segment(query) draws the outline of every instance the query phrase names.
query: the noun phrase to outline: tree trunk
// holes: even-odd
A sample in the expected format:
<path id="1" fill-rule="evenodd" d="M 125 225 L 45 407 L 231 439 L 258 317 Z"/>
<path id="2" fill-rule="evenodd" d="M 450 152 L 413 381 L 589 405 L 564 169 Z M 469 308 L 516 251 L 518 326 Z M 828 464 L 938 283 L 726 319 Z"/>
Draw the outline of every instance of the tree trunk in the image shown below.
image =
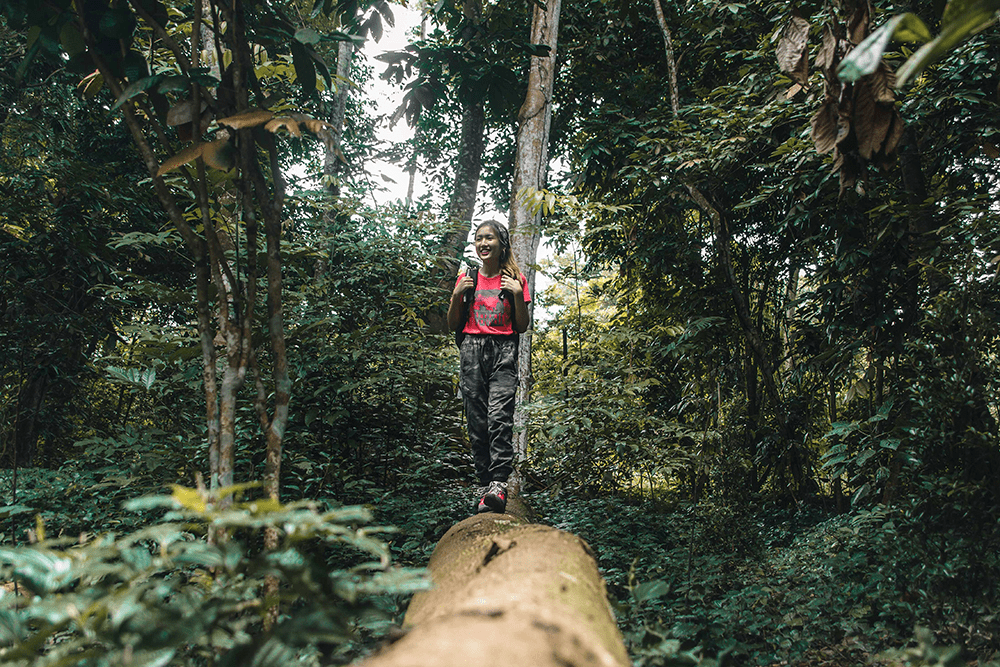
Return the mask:
<path id="1" fill-rule="evenodd" d="M 342 156 L 341 147 L 346 115 L 347 98 L 349 91 L 348 80 L 351 74 L 353 57 L 355 48 L 352 42 L 343 41 L 339 43 L 336 76 L 338 89 L 334 98 L 330 115 L 330 121 L 331 128 L 323 137 L 325 144 L 323 172 L 327 191 L 334 197 L 340 197 L 340 173 L 342 166 Z"/>
<path id="2" fill-rule="evenodd" d="M 537 667 L 593 666 L 610 667 L 630 664 L 591 549 L 580 538 L 547 526 L 531 524 L 514 515 L 483 514 L 467 519 L 452 527 L 439 542 L 428 564 L 435 588 L 414 595 L 404 621 L 405 636 L 363 664 L 367 667 L 433 666 L 442 667 L 496 664 Z M 512 512 L 520 505 L 512 498 Z"/>
<path id="3" fill-rule="evenodd" d="M 518 114 L 517 146 L 513 180 L 509 224 L 514 254 L 526 277 L 532 301 L 529 305 L 529 322 L 533 316 L 535 297 L 535 266 L 537 250 L 540 240 L 540 214 L 533 214 L 518 196 L 525 189 L 541 189 L 545 187 L 548 164 L 547 152 L 552 110 L 552 98 L 557 60 L 557 47 L 561 0 L 548 0 L 543 8 L 535 4 L 530 42 L 548 46 L 550 50 L 546 57 L 532 57 L 531 61 L 526 98 Z M 519 367 L 520 389 L 514 423 L 515 429 L 515 458 L 520 461 L 526 457 L 527 441 L 526 416 L 520 406 L 529 399 L 532 384 L 531 355 L 532 340 L 530 328 L 528 334 L 521 337 L 519 351 Z M 520 475 L 516 470 L 512 486 L 519 489 Z"/>
<path id="4" fill-rule="evenodd" d="M 33 370 L 19 391 L 16 404 L 14 441 L 12 467 L 23 467 L 32 465 L 37 450 L 38 434 L 38 422 L 46 396 L 48 385 L 48 368 L 40 367 Z"/>
<path id="5" fill-rule="evenodd" d="M 455 168 L 454 187 L 447 212 L 448 230 L 443 243 L 442 262 L 435 278 L 441 291 L 450 294 L 457 276 L 461 258 L 467 242 L 475 209 L 484 148 L 485 118 L 484 104 L 482 100 L 464 100 L 460 144 Z M 427 321 L 431 331 L 441 333 L 448 332 L 446 309 L 440 308 L 428 314 Z M 482 0 L 473 0 L 464 4 L 463 11 L 470 25 L 479 25 L 482 21 Z M 462 36 L 463 42 L 467 43 L 477 38 L 475 31 L 469 29 Z"/>

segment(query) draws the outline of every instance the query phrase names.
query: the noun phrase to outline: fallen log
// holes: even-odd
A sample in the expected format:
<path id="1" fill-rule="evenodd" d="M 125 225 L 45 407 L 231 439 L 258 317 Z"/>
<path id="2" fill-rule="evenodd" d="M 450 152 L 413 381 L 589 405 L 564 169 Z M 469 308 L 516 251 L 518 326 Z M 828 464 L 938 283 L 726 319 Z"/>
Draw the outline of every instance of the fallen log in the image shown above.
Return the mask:
<path id="1" fill-rule="evenodd" d="M 415 595 L 406 613 L 403 629 L 405 634 L 364 663 L 364 667 L 469 667 L 499 665 L 542 667 L 623 667 L 630 664 L 592 551 L 581 538 L 554 528 L 528 522 L 518 504 L 512 503 L 507 514 L 480 514 L 454 525 L 437 544 L 428 565 L 435 588 Z"/>

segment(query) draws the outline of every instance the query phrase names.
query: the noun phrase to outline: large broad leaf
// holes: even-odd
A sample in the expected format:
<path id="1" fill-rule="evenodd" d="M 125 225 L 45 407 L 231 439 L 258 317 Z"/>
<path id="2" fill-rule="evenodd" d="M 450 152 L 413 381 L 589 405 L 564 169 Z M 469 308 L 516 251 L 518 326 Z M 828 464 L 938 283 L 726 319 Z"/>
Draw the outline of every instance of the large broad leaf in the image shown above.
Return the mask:
<path id="1" fill-rule="evenodd" d="M 190 146 L 176 154 L 163 163 L 157 172 L 157 177 L 169 172 L 202 156 L 204 149 L 207 144 L 199 142 Z"/>
<path id="2" fill-rule="evenodd" d="M 307 45 L 306 49 L 312 59 L 315 66 L 323 77 L 327 90 L 333 90 L 333 81 L 328 67 L 323 59 L 315 49 Z"/>
<path id="3" fill-rule="evenodd" d="M 306 47 L 302 43 L 295 41 L 290 42 L 294 68 L 296 75 L 296 79 L 300 86 L 304 97 L 310 97 L 316 93 L 316 73 L 314 63 Z"/>
<path id="4" fill-rule="evenodd" d="M 793 16 L 777 45 L 776 53 L 780 70 L 788 75 L 795 82 L 804 84 L 808 78 L 808 69 L 807 50 L 810 25 L 807 20 L 799 16 Z"/>
<path id="5" fill-rule="evenodd" d="M 75 56 L 85 51 L 86 45 L 83 38 L 75 24 L 71 23 L 65 23 L 59 31 L 60 42 L 65 51 L 71 57 Z"/>
<path id="6" fill-rule="evenodd" d="M 811 120 L 812 137 L 817 152 L 824 154 L 832 151 L 836 144 L 838 129 L 838 116 L 837 101 L 830 99 L 816 112 Z"/>
<path id="7" fill-rule="evenodd" d="M 168 126 L 174 127 L 192 123 L 195 117 L 194 104 L 193 100 L 189 99 L 185 99 L 170 107 L 166 117 L 166 122 Z M 207 108 L 207 101 L 200 100 L 198 115 Z"/>
<path id="8" fill-rule="evenodd" d="M 840 80 L 846 82 L 856 81 L 862 77 L 872 73 L 877 69 L 890 42 L 894 39 L 898 41 L 927 41 L 932 37 L 926 26 L 917 15 L 909 13 L 895 16 L 869 36 L 846 56 L 840 64 L 837 73 Z"/>
<path id="9" fill-rule="evenodd" d="M 137 24 L 134 15 L 128 5 L 124 3 L 119 6 L 108 10 L 102 15 L 98 25 L 99 31 L 104 35 L 113 39 L 120 40 L 127 39 L 135 29 Z"/>
<path id="10" fill-rule="evenodd" d="M 961 9 L 952 9 L 952 3 L 950 3 L 944 14 L 949 19 L 943 23 L 942 32 L 932 41 L 926 44 L 910 57 L 897 74 L 897 87 L 902 87 L 925 68 L 942 57 L 963 41 L 995 22 L 997 12 L 1000 8 L 1000 0 L 979 0 L 975 2 L 963 1 L 957 3 Z"/>
<path id="11" fill-rule="evenodd" d="M 240 129 L 254 127 L 265 124 L 274 117 L 273 113 L 269 111 L 261 109 L 256 109 L 218 120 L 218 124 L 227 126 L 236 129 Z"/>
<path id="12" fill-rule="evenodd" d="M 308 27 L 297 29 L 294 36 L 297 41 L 303 44 L 314 45 L 318 44 L 321 40 L 320 34 L 315 29 Z"/>
<path id="13" fill-rule="evenodd" d="M 130 99 L 149 90 L 159 84 L 164 79 L 163 75 L 158 74 L 141 79 L 133 83 L 126 88 L 116 101 L 111 110 L 115 111 Z"/>

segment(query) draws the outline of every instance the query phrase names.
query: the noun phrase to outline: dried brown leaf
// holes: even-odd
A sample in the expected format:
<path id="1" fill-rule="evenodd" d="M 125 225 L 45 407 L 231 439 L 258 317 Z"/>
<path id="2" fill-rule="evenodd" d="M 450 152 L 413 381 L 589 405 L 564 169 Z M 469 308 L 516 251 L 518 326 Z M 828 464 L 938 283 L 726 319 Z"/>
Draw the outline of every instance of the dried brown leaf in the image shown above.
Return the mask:
<path id="1" fill-rule="evenodd" d="M 218 120 L 219 125 L 225 125 L 234 129 L 241 129 L 259 126 L 266 123 L 274 117 L 273 113 L 269 111 L 260 109 L 256 109 Z"/>
<path id="2" fill-rule="evenodd" d="M 157 172 L 158 177 L 194 160 L 201 156 L 206 144 L 199 142 L 188 147 L 171 157 L 161 165 Z"/>
<path id="3" fill-rule="evenodd" d="M 811 119 L 812 137 L 817 151 L 822 154 L 830 152 L 835 146 L 837 135 L 837 102 L 829 98 Z"/>
<path id="4" fill-rule="evenodd" d="M 175 104 L 168 110 L 166 118 L 167 125 L 174 127 L 191 123 L 194 117 L 194 102 L 190 99 L 185 99 Z M 207 102 L 202 100 L 200 106 L 203 112 L 207 107 Z"/>
<path id="5" fill-rule="evenodd" d="M 886 164 L 890 164 L 895 158 L 899 145 L 905 130 L 905 123 L 902 117 L 894 107 L 891 113 L 891 125 L 887 132 L 879 154 L 883 157 Z"/>
<path id="6" fill-rule="evenodd" d="M 1000 149 L 994 144 L 990 142 L 984 141 L 982 144 L 983 151 L 989 158 L 993 159 L 997 159 L 1000 155 Z"/>
<path id="7" fill-rule="evenodd" d="M 865 78 L 871 89 L 875 101 L 881 103 L 893 103 L 895 99 L 894 89 L 896 81 L 894 73 L 889 68 L 883 60 L 879 65 L 875 72 Z"/>
<path id="8" fill-rule="evenodd" d="M 807 50 L 810 25 L 808 21 L 801 16 L 793 15 L 790 21 L 777 45 L 776 52 L 779 67 L 781 71 L 789 75 L 792 80 L 798 83 L 804 84 L 808 78 L 808 65 Z"/>
<path id="9" fill-rule="evenodd" d="M 299 128 L 299 123 L 294 119 L 290 117 L 276 117 L 265 124 L 265 128 L 268 132 L 275 133 L 282 128 L 285 128 L 291 134 L 296 137 L 301 137 L 301 132 Z"/>
<path id="10" fill-rule="evenodd" d="M 838 170 L 840 175 L 840 194 L 842 195 L 846 189 L 854 187 L 857 183 L 858 178 L 861 173 L 861 165 L 855 160 L 845 155 Z"/>
<path id="11" fill-rule="evenodd" d="M 836 147 L 842 151 L 849 150 L 854 147 L 852 140 L 855 136 L 853 130 L 853 95 L 852 86 L 849 85 L 845 87 L 845 93 L 840 100 L 837 109 L 837 136 L 835 141 Z"/>
<path id="12" fill-rule="evenodd" d="M 877 102 L 870 85 L 855 86 L 854 130 L 857 136 L 858 150 L 861 157 L 866 160 L 870 160 L 881 151 L 886 137 L 891 127 L 895 111 L 893 106 Z"/>
<path id="13" fill-rule="evenodd" d="M 870 3 L 866 0 L 862 0 L 856 8 L 850 20 L 848 27 L 848 37 L 855 46 L 859 44 L 869 35 L 869 29 L 871 10 Z"/>
<path id="14" fill-rule="evenodd" d="M 224 139 L 219 139 L 204 145 L 201 157 L 203 158 L 206 164 L 210 167 L 224 171 L 230 171 L 235 165 L 235 152 L 231 143 L 228 138 Z"/>
<path id="15" fill-rule="evenodd" d="M 837 39 L 830 25 L 826 24 L 823 29 L 821 45 L 816 55 L 814 63 L 816 68 L 824 72 L 829 80 L 831 78 L 836 79 L 835 64 L 835 60 L 837 43 Z"/>

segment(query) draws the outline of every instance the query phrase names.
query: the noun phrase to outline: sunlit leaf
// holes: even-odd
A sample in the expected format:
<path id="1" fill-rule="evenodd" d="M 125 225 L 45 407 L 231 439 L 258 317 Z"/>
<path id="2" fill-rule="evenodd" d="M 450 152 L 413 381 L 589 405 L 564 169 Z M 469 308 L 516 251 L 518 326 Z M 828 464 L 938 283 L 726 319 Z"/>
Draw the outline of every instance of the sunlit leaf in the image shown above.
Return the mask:
<path id="1" fill-rule="evenodd" d="M 883 56 L 892 40 L 903 41 L 925 41 L 931 39 L 931 34 L 925 25 L 917 15 L 909 13 L 893 17 L 847 54 L 838 67 L 837 74 L 841 81 L 848 82 L 856 81 L 862 77 L 875 72 L 882 60 Z"/>
<path id="2" fill-rule="evenodd" d="M 296 40 L 304 44 L 315 45 L 319 43 L 321 39 L 320 34 L 315 29 L 308 27 L 297 29 L 294 36 Z"/>
<path id="3" fill-rule="evenodd" d="M 932 41 L 924 45 L 906 61 L 897 74 L 897 87 L 904 86 L 925 68 L 938 60 L 963 41 L 995 22 L 997 12 L 1000 7 L 1000 0 L 979 0 L 972 3 L 960 13 L 951 12 L 949 22 L 943 24 L 941 33 Z"/>
<path id="4" fill-rule="evenodd" d="M 274 117 L 273 113 L 269 111 L 261 109 L 257 109 L 249 111 L 217 120 L 219 125 L 224 125 L 236 129 L 240 129 L 259 126 L 265 124 Z"/>
<path id="5" fill-rule="evenodd" d="M 173 156 L 162 164 L 157 172 L 157 176 L 161 176 L 183 165 L 193 161 L 201 156 L 206 144 L 199 142 L 188 147 Z"/>

